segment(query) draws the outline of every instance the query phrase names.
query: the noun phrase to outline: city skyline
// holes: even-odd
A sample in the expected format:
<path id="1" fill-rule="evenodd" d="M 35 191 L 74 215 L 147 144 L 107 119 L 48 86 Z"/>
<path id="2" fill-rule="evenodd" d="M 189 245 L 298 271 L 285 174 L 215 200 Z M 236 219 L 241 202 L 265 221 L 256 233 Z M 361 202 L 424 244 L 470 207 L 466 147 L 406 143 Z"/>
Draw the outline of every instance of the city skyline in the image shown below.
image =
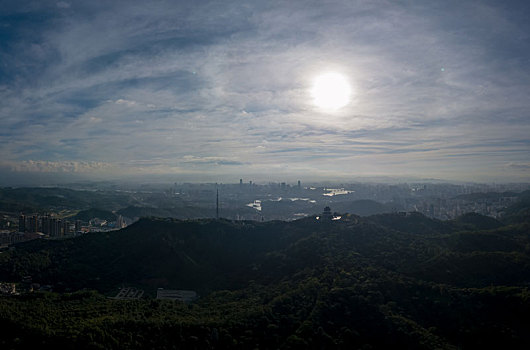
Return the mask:
<path id="1" fill-rule="evenodd" d="M 3 13 L 0 17 L 0 177 L 7 183 L 86 179 L 151 178 L 158 177 L 202 181 L 236 181 L 242 177 L 258 180 L 339 180 L 372 177 L 430 178 L 457 181 L 530 182 L 530 30 L 527 18 L 530 7 L 525 2 L 469 1 L 462 2 L 326 1 L 293 2 L 223 1 L 94 2 L 70 1 L 3 1 Z M 331 72 L 348 82 L 348 101 L 334 109 L 315 104 L 314 79 Z"/>

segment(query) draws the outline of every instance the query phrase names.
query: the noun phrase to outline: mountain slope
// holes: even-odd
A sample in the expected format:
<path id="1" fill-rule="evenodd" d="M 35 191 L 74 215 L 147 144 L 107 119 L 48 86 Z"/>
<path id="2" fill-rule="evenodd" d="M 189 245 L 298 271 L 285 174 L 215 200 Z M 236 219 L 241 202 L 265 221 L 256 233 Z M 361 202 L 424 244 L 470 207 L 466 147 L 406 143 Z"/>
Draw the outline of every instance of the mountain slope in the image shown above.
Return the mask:
<path id="1" fill-rule="evenodd" d="M 48 284 L 60 283 L 74 289 L 89 287 L 107 291 L 125 282 L 142 286 L 192 288 L 202 290 L 213 290 L 239 287 L 257 274 L 257 282 L 261 279 L 279 280 L 306 268 L 312 268 L 356 253 L 356 258 L 373 265 L 429 281 L 453 284 L 460 286 L 483 286 L 499 283 L 524 283 L 530 273 L 527 246 L 530 242 L 528 231 L 525 227 L 498 228 L 492 231 L 461 231 L 462 226 L 454 222 L 446 222 L 430 219 L 420 214 L 401 216 L 397 214 L 386 214 L 364 218 L 348 215 L 340 221 L 325 223 L 309 218 L 292 222 L 254 222 L 219 220 L 180 221 L 172 219 L 144 219 L 123 230 L 107 233 L 94 233 L 79 238 L 59 241 L 35 241 L 20 245 L 16 251 L 5 254 L 6 263 L 0 264 L 0 277 L 16 279 L 29 274 Z"/>
<path id="2" fill-rule="evenodd" d="M 158 287 L 197 290 L 202 297 L 190 306 L 158 300 L 120 301 L 105 299 L 96 293 L 36 294 L 0 299 L 0 325 L 5 332 L 0 338 L 8 348 L 37 346 L 43 342 L 65 348 L 209 348 L 213 349 L 244 348 L 285 349 L 358 348 L 463 349 L 486 348 L 524 348 L 530 341 L 528 332 L 530 305 L 527 288 L 530 274 L 530 231 L 525 224 L 499 227 L 495 229 L 467 231 L 457 222 L 441 222 L 418 215 L 384 214 L 365 218 L 347 214 L 341 221 L 323 222 L 308 218 L 292 222 L 250 222 L 219 220 L 179 220 L 145 218 L 124 230 L 108 233 L 96 233 L 70 240 L 29 242 L 0 254 L 0 280 L 16 280 L 29 273 L 40 284 L 51 283 L 58 290 L 92 288 L 110 294 L 120 285 L 142 287 L 151 298 Z"/>

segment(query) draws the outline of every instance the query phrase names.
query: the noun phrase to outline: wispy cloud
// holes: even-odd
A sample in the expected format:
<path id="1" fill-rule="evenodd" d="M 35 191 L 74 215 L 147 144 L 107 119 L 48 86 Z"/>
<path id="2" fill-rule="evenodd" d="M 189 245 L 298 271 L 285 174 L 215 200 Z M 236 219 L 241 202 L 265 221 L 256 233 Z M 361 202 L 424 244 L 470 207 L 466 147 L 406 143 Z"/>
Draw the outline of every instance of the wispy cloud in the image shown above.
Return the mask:
<path id="1" fill-rule="evenodd" d="M 61 8 L 65 9 L 70 8 L 71 5 L 69 3 L 62 1 L 60 1 L 56 3 L 56 6 L 59 8 Z"/>
<path id="2" fill-rule="evenodd" d="M 30 171 L 54 167 L 48 164 L 111 164 L 128 172 L 180 173 L 193 172 L 236 174 L 261 174 L 272 170 L 276 174 L 337 176 L 386 175 L 410 171 L 418 176 L 435 176 L 441 172 L 452 178 L 529 180 L 524 167 L 506 165 L 530 163 L 530 104 L 527 97 L 530 92 L 530 26 L 523 14 L 528 6 L 522 1 L 504 5 L 493 2 L 400 3 L 391 1 L 335 1 L 283 2 L 233 1 L 213 2 L 160 1 L 149 7 L 143 2 L 12 2 L 1 19 L 0 52 L 0 149 L 3 161 L 24 165 Z M 352 103 L 335 113 L 325 113 L 312 106 L 309 91 L 313 77 L 321 71 L 336 70 L 349 77 L 354 91 Z"/>
<path id="3" fill-rule="evenodd" d="M 0 167 L 8 167 L 14 172 L 28 172 L 51 173 L 90 173 L 103 171 L 115 168 L 112 164 L 100 162 L 90 162 L 68 161 L 57 162 L 53 161 L 41 161 L 27 160 L 29 161 L 11 162 L 1 162 Z"/>
<path id="4" fill-rule="evenodd" d="M 513 168 L 518 170 L 529 171 L 530 171 L 530 163 L 517 163 L 511 162 L 507 164 L 508 169 L 509 168 Z"/>

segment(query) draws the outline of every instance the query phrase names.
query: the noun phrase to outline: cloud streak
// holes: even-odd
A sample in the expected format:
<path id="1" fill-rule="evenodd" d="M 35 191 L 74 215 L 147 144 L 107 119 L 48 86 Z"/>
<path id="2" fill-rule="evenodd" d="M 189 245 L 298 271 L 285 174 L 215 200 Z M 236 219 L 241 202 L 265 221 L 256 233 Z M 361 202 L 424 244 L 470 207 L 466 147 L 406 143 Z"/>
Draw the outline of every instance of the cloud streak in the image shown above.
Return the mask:
<path id="1" fill-rule="evenodd" d="M 113 164 L 98 162 L 89 162 L 67 161 L 58 162 L 46 161 L 38 161 L 28 160 L 30 161 L 12 162 L 4 162 L 0 163 L 0 167 L 9 167 L 14 172 L 26 172 L 49 173 L 91 173 L 109 170 L 113 168 Z"/>
<path id="2" fill-rule="evenodd" d="M 399 174 L 467 180 L 529 181 L 525 167 L 511 165 L 530 163 L 530 104 L 527 97 L 530 92 L 530 27 L 522 14 L 529 7 L 523 1 L 505 5 L 482 1 L 406 4 L 392 1 L 228 2 L 161 1 L 149 7 L 142 2 L 73 2 L 9 2 L 0 21 L 3 27 L 0 75 L 0 150 L 3 161 L 18 165 L 11 169 L 63 169 L 55 171 L 74 172 L 84 168 L 61 164 L 113 164 L 115 173 L 174 174 L 194 172 L 238 178 L 243 174 L 313 175 L 333 178 Z M 309 91 L 312 78 L 321 71 L 335 70 L 350 77 L 355 93 L 351 104 L 335 113 L 325 113 L 312 106 Z"/>

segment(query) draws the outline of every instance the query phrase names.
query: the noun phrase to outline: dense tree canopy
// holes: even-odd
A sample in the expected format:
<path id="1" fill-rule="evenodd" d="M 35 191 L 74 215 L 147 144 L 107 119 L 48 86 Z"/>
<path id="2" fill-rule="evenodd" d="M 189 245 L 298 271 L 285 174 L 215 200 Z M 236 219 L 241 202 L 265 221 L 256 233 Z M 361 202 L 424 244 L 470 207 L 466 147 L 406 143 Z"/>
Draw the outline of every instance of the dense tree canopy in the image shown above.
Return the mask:
<path id="1" fill-rule="evenodd" d="M 0 254 L 0 280 L 16 282 L 30 274 L 35 282 L 54 285 L 55 293 L 41 292 L 0 298 L 1 348 L 25 348 L 44 345 L 65 348 L 161 348 L 302 348 L 404 348 L 415 349 L 526 348 L 530 343 L 529 328 L 530 229 L 525 220 L 512 220 L 509 226 L 475 215 L 444 222 L 430 219 L 418 214 L 383 214 L 364 218 L 345 214 L 342 220 L 324 223 L 311 218 L 290 222 L 263 222 L 212 220 L 181 221 L 168 219 L 145 218 L 124 230 L 108 233 L 93 233 L 75 239 L 31 241 Z M 197 290 L 201 297 L 191 304 L 153 299 L 157 287 Z M 110 299 L 122 285 L 144 288 L 147 298 L 127 301 Z"/>

